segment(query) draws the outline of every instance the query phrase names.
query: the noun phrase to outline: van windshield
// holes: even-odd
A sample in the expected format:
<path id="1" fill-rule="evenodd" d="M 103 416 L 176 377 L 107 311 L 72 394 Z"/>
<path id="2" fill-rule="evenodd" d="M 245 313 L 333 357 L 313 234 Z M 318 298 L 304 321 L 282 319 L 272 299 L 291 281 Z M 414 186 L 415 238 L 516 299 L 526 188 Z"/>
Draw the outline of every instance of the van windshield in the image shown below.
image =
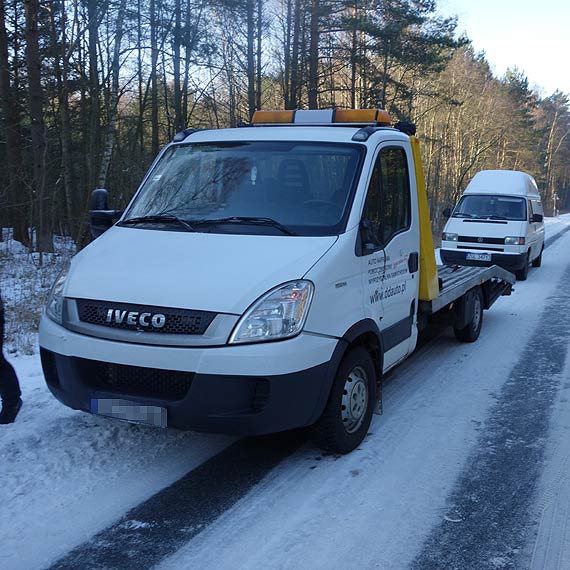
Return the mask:
<path id="1" fill-rule="evenodd" d="M 336 235 L 344 229 L 364 152 L 362 145 L 300 142 L 263 142 L 193 143 L 174 146 L 168 149 L 154 168 L 129 208 L 121 224 L 156 229 L 161 217 L 179 222 L 163 229 L 175 229 L 201 232 L 308 235 Z"/>
<path id="2" fill-rule="evenodd" d="M 522 221 L 527 219 L 526 200 L 523 198 L 495 195 L 463 195 L 453 213 L 452 217 L 457 218 L 487 219 L 498 220 Z"/>

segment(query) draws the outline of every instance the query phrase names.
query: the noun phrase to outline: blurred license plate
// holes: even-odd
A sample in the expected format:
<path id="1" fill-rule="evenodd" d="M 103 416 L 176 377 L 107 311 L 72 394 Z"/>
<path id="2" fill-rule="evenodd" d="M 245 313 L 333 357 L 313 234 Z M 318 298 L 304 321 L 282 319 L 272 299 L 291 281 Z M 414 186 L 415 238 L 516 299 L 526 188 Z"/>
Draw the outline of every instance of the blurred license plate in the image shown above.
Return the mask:
<path id="1" fill-rule="evenodd" d="M 167 427 L 167 412 L 166 408 L 156 406 L 144 405 L 121 399 L 91 399 L 91 413 L 123 420 L 130 422 L 146 424 L 158 427 Z"/>
<path id="2" fill-rule="evenodd" d="M 491 261 L 491 254 L 483 253 L 467 253 L 466 256 L 466 260 L 481 261 Z"/>

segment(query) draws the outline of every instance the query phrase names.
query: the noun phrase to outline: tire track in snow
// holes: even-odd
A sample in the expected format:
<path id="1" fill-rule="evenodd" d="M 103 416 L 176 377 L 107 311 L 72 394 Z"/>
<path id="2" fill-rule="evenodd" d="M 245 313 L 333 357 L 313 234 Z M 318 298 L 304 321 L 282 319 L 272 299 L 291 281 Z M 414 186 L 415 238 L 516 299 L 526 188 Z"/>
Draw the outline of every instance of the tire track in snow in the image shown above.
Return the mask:
<path id="1" fill-rule="evenodd" d="M 529 565 L 521 553 L 528 535 L 532 507 L 545 461 L 545 450 L 551 414 L 563 379 L 563 374 L 570 338 L 570 320 L 561 308 L 570 306 L 570 264 L 565 270 L 556 293 L 548 299 L 538 325 L 492 407 L 478 443 L 448 500 L 447 513 L 442 523 L 434 529 L 411 567 L 415 570 L 494 570 L 498 568 L 523 568 Z"/>
<path id="2" fill-rule="evenodd" d="M 51 566 L 48 570 L 136 570 L 153 567 L 166 556 L 173 553 L 212 523 L 231 506 L 244 496 L 286 457 L 292 454 L 305 440 L 301 432 L 292 432 L 281 435 L 242 439 L 233 444 L 142 504 L 128 512 L 117 523 L 95 535 L 92 539 L 75 549 Z"/>

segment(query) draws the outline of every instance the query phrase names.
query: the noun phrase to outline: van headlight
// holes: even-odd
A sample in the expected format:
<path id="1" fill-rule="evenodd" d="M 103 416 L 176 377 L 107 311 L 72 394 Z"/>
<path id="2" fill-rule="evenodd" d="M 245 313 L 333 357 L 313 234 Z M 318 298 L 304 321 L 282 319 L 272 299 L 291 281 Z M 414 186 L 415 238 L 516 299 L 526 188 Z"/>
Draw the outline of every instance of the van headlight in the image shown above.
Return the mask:
<path id="1" fill-rule="evenodd" d="M 46 313 L 51 319 L 61 325 L 63 321 L 63 291 L 70 267 L 66 267 L 60 272 L 53 285 L 48 295 L 46 306 Z"/>
<path id="2" fill-rule="evenodd" d="M 505 245 L 524 245 L 525 243 L 525 239 L 526 238 L 522 237 L 507 236 L 504 240 Z"/>
<path id="3" fill-rule="evenodd" d="M 259 342 L 290 338 L 298 334 L 304 326 L 315 287 L 312 282 L 304 280 L 296 280 L 284 284 L 271 290 L 258 299 L 243 315 L 238 322 L 229 339 L 230 344 L 250 342 Z"/>
<path id="4" fill-rule="evenodd" d="M 458 235 L 457 233 L 453 233 L 443 232 L 442 235 L 442 240 L 447 241 L 453 241 L 457 242 L 458 240 Z"/>

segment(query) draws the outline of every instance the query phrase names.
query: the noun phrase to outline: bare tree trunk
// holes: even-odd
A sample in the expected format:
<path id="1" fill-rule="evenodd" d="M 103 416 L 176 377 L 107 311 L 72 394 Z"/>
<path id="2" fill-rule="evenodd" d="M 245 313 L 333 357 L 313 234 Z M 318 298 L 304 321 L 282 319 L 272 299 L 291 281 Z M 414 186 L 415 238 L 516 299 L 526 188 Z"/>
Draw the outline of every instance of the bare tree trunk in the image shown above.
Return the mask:
<path id="1" fill-rule="evenodd" d="M 38 219 L 36 228 L 37 234 L 37 248 L 40 253 L 40 265 L 42 261 L 42 253 L 53 251 L 52 235 L 45 216 L 45 170 L 46 140 L 42 101 L 43 97 L 40 72 L 38 18 L 39 12 L 39 0 L 25 0 L 26 30 L 26 54 L 29 90 L 31 127 L 31 134 L 33 157 L 33 172 L 34 188 L 38 203 Z"/>
<path id="2" fill-rule="evenodd" d="M 357 0 L 354 0 L 353 11 L 353 17 L 351 37 L 351 47 L 350 64 L 351 68 L 350 89 L 350 94 L 351 108 L 354 109 L 357 107 L 356 101 L 357 81 L 357 65 L 358 43 L 358 35 L 357 31 L 358 27 L 358 4 Z"/>
<path id="3" fill-rule="evenodd" d="M 105 148 L 101 164 L 98 181 L 98 188 L 104 188 L 106 184 L 107 175 L 112 155 L 116 134 L 116 126 L 118 115 L 119 80 L 120 64 L 120 56 L 123 31 L 123 26 L 127 0 L 121 0 L 119 7 L 115 31 L 115 40 L 111 70 L 111 88 L 109 110 L 110 108 L 110 115 L 108 119 Z"/>
<path id="4" fill-rule="evenodd" d="M 261 109 L 262 105 L 262 46 L 263 24 L 263 0 L 257 0 L 257 43 L 256 66 L 256 109 Z"/>
<path id="5" fill-rule="evenodd" d="M 6 194 L 8 199 L 8 205 L 11 205 L 10 216 L 14 230 L 14 238 L 29 247 L 30 244 L 26 230 L 26 210 L 13 206 L 21 201 L 22 196 L 18 172 L 21 161 L 21 145 L 20 122 L 16 98 L 10 80 L 10 68 L 8 54 L 8 38 L 5 23 L 5 11 L 4 2 L 0 1 L 0 103 L 5 126 L 6 148 L 6 166 L 8 177 L 8 186 Z"/>
<path id="6" fill-rule="evenodd" d="M 284 105 L 286 109 L 290 107 L 290 90 L 291 68 L 291 44 L 292 22 L 292 0 L 286 0 L 286 9 L 285 36 L 283 45 L 284 49 L 284 66 L 283 89 L 283 97 Z"/>
<path id="7" fill-rule="evenodd" d="M 97 167 L 99 156 L 100 100 L 98 69 L 98 59 L 97 54 L 99 19 L 98 0 L 88 0 L 88 19 L 89 41 L 88 45 L 89 57 L 89 91 L 90 109 L 89 132 L 89 158 L 88 162 L 89 174 L 89 186 L 92 187 L 95 183 L 97 175 Z"/>
<path id="8" fill-rule="evenodd" d="M 175 0 L 174 6 L 175 14 L 175 19 L 173 39 L 173 70 L 174 76 L 173 80 L 174 94 L 174 120 L 175 124 L 174 133 L 182 131 L 185 127 L 182 110 L 181 76 L 181 0 Z"/>
<path id="9" fill-rule="evenodd" d="M 61 134 L 61 171 L 63 182 L 63 190 L 65 205 L 66 221 L 68 228 L 71 224 L 73 216 L 73 177 L 71 161 L 70 125 L 68 95 L 68 80 L 67 71 L 68 67 L 66 43 L 66 9 L 65 0 L 61 0 L 60 11 L 60 23 L 62 32 L 61 45 L 58 50 L 56 19 L 55 11 L 58 7 L 50 0 L 50 30 L 51 40 L 54 56 L 54 68 L 58 93 L 59 117 L 61 124 L 60 130 Z"/>
<path id="10" fill-rule="evenodd" d="M 310 39 L 309 44 L 309 75 L 308 98 L 308 103 L 309 109 L 318 109 L 318 81 L 319 47 L 319 40 L 320 32 L 319 27 L 320 5 L 320 0 L 312 0 L 311 5 Z"/>
<path id="11" fill-rule="evenodd" d="M 554 210 L 554 177 L 552 172 L 552 168 L 554 152 L 553 153 L 554 145 L 554 135 L 558 119 L 558 111 L 556 109 L 548 137 L 545 161 L 545 179 L 546 183 L 545 185 L 546 199 L 545 201 L 548 205 L 552 204 Z"/>
<path id="12" fill-rule="evenodd" d="M 248 91 L 248 118 L 251 120 L 255 111 L 256 98 L 255 95 L 255 72 L 254 49 L 255 32 L 254 11 L 254 0 L 246 0 L 247 41 L 247 69 Z"/>
<path id="13" fill-rule="evenodd" d="M 151 41 L 151 123 L 152 133 L 151 137 L 152 143 L 152 155 L 155 156 L 159 153 L 159 136 L 158 113 L 158 77 L 157 68 L 158 62 L 157 27 L 158 26 L 156 10 L 156 0 L 150 0 L 150 19 Z"/>
<path id="14" fill-rule="evenodd" d="M 143 80 L 142 57 L 142 22 L 141 20 L 142 0 L 138 0 L 137 21 L 137 59 L 138 81 L 138 103 L 139 111 L 137 127 L 140 150 L 141 157 L 144 156 L 144 122 L 145 100 L 143 96 Z"/>
<path id="15" fill-rule="evenodd" d="M 293 40 L 291 60 L 291 73 L 289 109 L 294 109 L 298 107 L 299 103 L 299 95 L 300 91 L 299 78 L 299 63 L 300 43 L 301 21 L 301 0 L 295 0 L 293 34 Z"/>

